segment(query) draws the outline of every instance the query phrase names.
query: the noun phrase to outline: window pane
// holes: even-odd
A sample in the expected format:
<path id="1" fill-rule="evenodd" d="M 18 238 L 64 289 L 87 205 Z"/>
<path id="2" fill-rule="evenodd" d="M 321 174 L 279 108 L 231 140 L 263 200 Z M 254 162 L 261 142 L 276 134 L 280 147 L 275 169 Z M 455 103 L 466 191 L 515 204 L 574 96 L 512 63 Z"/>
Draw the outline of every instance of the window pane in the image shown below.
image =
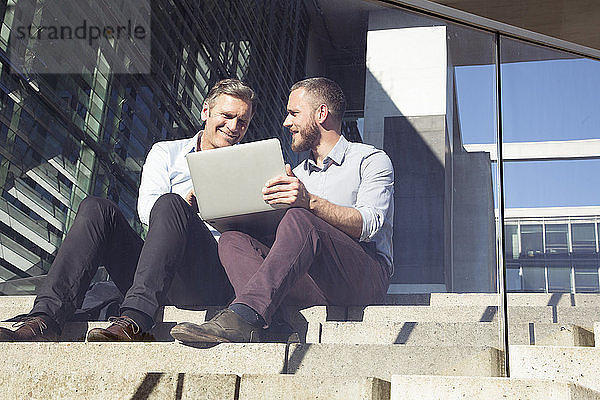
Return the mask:
<path id="1" fill-rule="evenodd" d="M 544 292 L 546 287 L 545 280 L 545 267 L 527 266 L 523 268 L 523 288 L 525 291 L 538 292 Z"/>
<path id="2" fill-rule="evenodd" d="M 519 248 L 518 225 L 505 225 L 505 250 L 507 259 L 511 259 L 511 258 L 515 259 L 519 257 Z"/>
<path id="3" fill-rule="evenodd" d="M 521 254 L 528 257 L 532 257 L 537 255 L 541 255 L 543 252 L 542 229 L 542 225 L 521 225 Z"/>
<path id="4" fill-rule="evenodd" d="M 568 229 L 567 224 L 546 224 L 546 252 L 550 254 L 563 253 L 568 253 Z"/>
<path id="5" fill-rule="evenodd" d="M 588 223 L 586 224 L 572 224 L 572 229 L 573 253 L 594 253 L 596 250 L 596 240 L 594 228 L 594 223 Z"/>

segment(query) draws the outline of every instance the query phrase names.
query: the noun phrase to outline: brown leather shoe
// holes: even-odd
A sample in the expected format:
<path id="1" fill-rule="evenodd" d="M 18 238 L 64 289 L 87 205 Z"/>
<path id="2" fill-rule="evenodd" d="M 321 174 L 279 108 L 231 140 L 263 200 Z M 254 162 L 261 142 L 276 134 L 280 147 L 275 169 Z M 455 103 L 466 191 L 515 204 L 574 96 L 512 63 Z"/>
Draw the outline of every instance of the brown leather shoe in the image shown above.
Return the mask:
<path id="1" fill-rule="evenodd" d="M 137 323 L 132 319 L 126 316 L 122 316 L 120 317 L 112 317 L 108 320 L 113 323 L 107 328 L 95 328 L 89 331 L 87 337 L 87 342 L 104 342 L 111 341 L 124 342 L 147 341 L 152 341 L 154 340 L 153 336 L 145 332 L 141 332 Z"/>
<path id="2" fill-rule="evenodd" d="M 220 311 L 209 321 L 199 325 L 186 322 L 180 323 L 173 327 L 170 332 L 172 337 L 184 343 L 218 343 L 235 342 L 239 343 L 260 342 L 262 328 L 255 327 L 247 322 L 240 316 L 230 309 L 225 309 Z"/>
<path id="3" fill-rule="evenodd" d="M 12 325 L 18 329 L 13 331 L 5 328 L 0 328 L 0 342 L 32 342 L 55 341 L 59 341 L 60 335 L 55 323 L 48 317 L 44 315 L 35 315 L 37 316 L 26 317 L 22 320 Z"/>

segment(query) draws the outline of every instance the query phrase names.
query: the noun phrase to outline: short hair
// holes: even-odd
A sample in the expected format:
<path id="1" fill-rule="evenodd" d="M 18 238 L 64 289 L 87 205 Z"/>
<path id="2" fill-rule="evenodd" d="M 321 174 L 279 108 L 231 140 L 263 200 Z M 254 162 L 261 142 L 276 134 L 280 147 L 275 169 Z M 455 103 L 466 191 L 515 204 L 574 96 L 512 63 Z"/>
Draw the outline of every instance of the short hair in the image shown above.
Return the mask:
<path id="1" fill-rule="evenodd" d="M 242 100 L 251 104 L 252 106 L 252 113 L 254 113 L 254 108 L 255 94 L 254 90 L 240 80 L 233 78 L 229 78 L 218 81 L 210 90 L 205 100 L 211 108 L 213 106 L 216 100 L 220 95 L 225 94 Z"/>
<path id="2" fill-rule="evenodd" d="M 330 113 L 337 121 L 341 121 L 346 108 L 346 100 L 343 92 L 340 86 L 333 80 L 323 77 L 313 77 L 295 83 L 290 89 L 291 92 L 297 89 L 304 88 L 309 96 L 313 101 L 315 109 L 321 104 L 326 104 Z"/>

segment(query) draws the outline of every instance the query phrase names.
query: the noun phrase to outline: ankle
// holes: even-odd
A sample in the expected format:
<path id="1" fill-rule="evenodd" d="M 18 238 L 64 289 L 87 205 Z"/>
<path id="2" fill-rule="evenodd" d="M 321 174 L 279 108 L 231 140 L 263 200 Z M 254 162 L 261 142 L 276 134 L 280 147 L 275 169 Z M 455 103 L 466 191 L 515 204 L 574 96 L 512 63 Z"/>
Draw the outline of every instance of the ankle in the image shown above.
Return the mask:
<path id="1" fill-rule="evenodd" d="M 121 310 L 121 316 L 128 317 L 136 323 L 139 328 L 141 332 L 147 332 L 151 330 L 153 325 L 154 325 L 154 321 L 152 317 L 145 313 L 141 311 L 131 308 L 125 308 Z"/>
<path id="2" fill-rule="evenodd" d="M 62 326 L 57 323 L 53 318 L 48 315 L 44 313 L 38 312 L 40 313 L 35 313 L 27 315 L 27 317 L 38 317 L 42 318 L 48 329 L 53 332 L 59 335 L 62 333 Z"/>
<path id="3" fill-rule="evenodd" d="M 242 318 L 248 323 L 254 327 L 261 328 L 265 325 L 265 321 L 261 315 L 257 313 L 254 309 L 247 305 L 242 303 L 232 303 L 228 308 Z"/>

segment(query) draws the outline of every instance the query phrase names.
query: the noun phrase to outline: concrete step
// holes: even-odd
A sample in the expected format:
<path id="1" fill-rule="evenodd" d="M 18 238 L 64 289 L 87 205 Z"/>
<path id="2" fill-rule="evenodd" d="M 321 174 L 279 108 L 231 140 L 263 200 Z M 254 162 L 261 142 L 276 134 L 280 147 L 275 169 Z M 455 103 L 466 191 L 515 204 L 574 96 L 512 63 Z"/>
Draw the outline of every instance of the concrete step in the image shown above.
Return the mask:
<path id="1" fill-rule="evenodd" d="M 76 375 L 65 374 L 60 371 L 22 373 L 21 375 L 0 374 L 0 398 L 5 399 L 126 399 L 176 399 L 215 400 L 224 399 L 241 400 L 288 399 L 292 398 L 311 400 L 321 399 L 342 400 L 350 399 L 379 400 L 390 400 L 390 382 L 368 377 L 329 377 L 280 375 L 255 375 L 211 374 L 149 372 L 145 373 L 132 373 L 125 371 L 110 374 L 90 371 L 84 371 Z"/>
<path id="2" fill-rule="evenodd" d="M 173 343 L 62 343 L 0 343 L 0 370 L 3 374 L 16 375 L 49 371 L 58 371 L 63 374 L 84 374 L 92 369 L 108 374 L 124 372 L 143 373 L 154 371 L 169 373 L 221 374 L 278 374 L 283 373 L 310 376 L 354 376 L 373 377 L 389 381 L 394 374 L 472 375 L 477 376 L 501 376 L 503 367 L 503 353 L 497 349 L 485 346 L 413 347 L 393 345 L 287 344 L 270 343 L 250 344 L 224 344 L 194 347 Z"/>
<path id="3" fill-rule="evenodd" d="M 287 373 L 299 375 L 369 376 L 389 381 L 394 374 L 410 375 L 415 374 L 482 376 L 503 376 L 503 352 L 495 348 L 487 346 L 443 346 L 437 347 L 427 346 L 372 345 L 318 344 L 290 344 L 289 349 L 289 355 L 287 363 Z"/>
<path id="4" fill-rule="evenodd" d="M 478 400 L 502 399 L 537 400 L 565 400 L 569 399 L 586 400 L 600 400 L 600 393 L 585 387 L 571 383 L 537 379 L 525 379 L 490 377 L 430 376 L 405 376 L 393 375 L 391 381 L 391 400 L 402 400 L 408 397 L 412 400 L 461 400 L 465 399 Z"/>
<path id="5" fill-rule="evenodd" d="M 61 334 L 60 341 L 65 342 L 83 342 L 87 340 L 87 335 L 90 330 L 96 328 L 106 328 L 112 323 L 103 321 L 90 321 L 86 322 L 71 322 L 66 324 Z M 297 333 L 283 332 L 277 332 L 268 330 L 263 333 L 263 342 L 272 343 L 297 343 L 301 342 Z M 157 322 L 150 332 L 154 341 L 161 342 L 174 342 L 174 338 L 170 334 L 170 330 L 177 323 L 173 322 Z M 0 327 L 7 328 L 13 330 L 15 329 L 13 322 L 0 322 Z"/>
<path id="6" fill-rule="evenodd" d="M 321 328 L 320 343 L 373 344 L 401 344 L 411 346 L 444 346 L 461 345 L 480 346 L 487 345 L 502 348 L 503 342 L 497 323 L 483 322 L 442 323 L 436 322 L 407 322 L 403 323 L 383 322 L 370 323 L 362 322 L 324 322 Z M 511 344 L 526 344 L 568 346 L 594 346 L 594 336 L 591 331 L 572 325 L 535 323 L 527 324 L 520 323 L 509 325 L 509 339 Z"/>
<path id="7" fill-rule="evenodd" d="M 564 324 L 572 324 L 580 326 L 592 331 L 594 328 L 594 322 L 600 321 L 600 307 L 596 308 L 597 307 L 557 307 L 555 311 L 552 312 L 556 314 L 556 322 Z"/>
<path id="8" fill-rule="evenodd" d="M 387 295 L 384 304 L 393 305 L 419 305 L 442 306 L 497 306 L 503 302 L 497 293 L 428 293 L 426 294 L 395 294 Z M 555 293 L 508 293 L 508 306 L 557 306 L 566 307 L 571 306 L 600 307 L 600 294 L 593 293 L 587 294 Z"/>
<path id="9" fill-rule="evenodd" d="M 286 345 L 273 343 L 247 344 L 220 344 L 196 348 L 175 343 L 62 343 L 0 343 L 0 372 L 17 374 L 40 371 L 59 371 L 65 374 L 84 374 L 91 370 L 104 372 L 108 374 L 124 372 L 133 373 L 145 373 L 151 371 L 170 373 L 221 374 L 278 374 L 286 371 Z"/>
<path id="10" fill-rule="evenodd" d="M 236 391 L 239 386 L 239 379 L 238 375 L 179 373 L 145 372 L 132 373 L 125 370 L 118 373 L 111 373 L 93 372 L 94 368 L 89 368 L 76 374 L 69 374 L 59 370 L 29 372 L 24 370 L 20 375 L 0 373 L 0 399 L 68 399 L 72 400 L 103 399 L 196 399 L 201 400 L 224 399 L 237 399 Z"/>
<path id="11" fill-rule="evenodd" d="M 318 333 L 316 337 L 308 337 L 309 341 L 304 343 L 372 344 L 402 344 L 412 346 L 430 345 L 435 347 L 461 345 L 503 347 L 497 323 L 481 322 L 470 323 L 406 322 L 331 322 L 317 323 L 319 327 L 315 329 Z M 511 344 L 528 344 L 566 346 L 594 346 L 594 336 L 592 332 L 576 326 L 560 324 L 511 324 L 509 331 Z M 77 342 L 85 341 L 89 330 L 96 328 L 108 328 L 110 322 L 71 322 L 66 325 L 61 335 L 60 341 Z M 173 342 L 170 331 L 176 322 L 158 322 L 150 332 L 156 341 L 165 342 Z M 289 333 L 266 332 L 264 342 L 302 342 L 300 338 L 290 337 Z M 13 329 L 13 323 L 0 322 L 0 327 Z"/>
<path id="12" fill-rule="evenodd" d="M 374 306 L 348 307 L 347 318 L 343 319 L 348 321 L 383 322 L 494 322 L 498 320 L 499 314 L 499 308 L 494 306 L 398 306 L 380 305 L 382 306 Z M 509 317 L 516 322 L 553 322 L 553 308 L 545 306 L 526 307 L 522 306 L 510 306 L 509 311 Z"/>
<path id="13" fill-rule="evenodd" d="M 291 399 L 314 400 L 320 399 L 339 400 L 357 399 L 362 400 L 390 400 L 390 382 L 376 378 L 353 376 L 342 377 L 338 376 L 305 376 L 284 374 L 286 375 L 242 375 L 240 384 L 239 400 L 286 400 Z"/>
<path id="14" fill-rule="evenodd" d="M 496 322 L 499 316 L 499 308 L 495 306 L 469 305 L 396 306 L 380 306 L 352 307 L 316 306 L 302 309 L 298 307 L 285 307 L 284 315 L 299 334 L 301 342 L 319 342 L 320 324 L 329 321 L 354 321 L 395 323 L 408 322 Z M 588 307 L 597 296 L 593 295 L 574 295 L 585 299 L 578 302 L 586 306 L 509 306 L 509 320 L 511 324 L 528 323 L 555 323 L 579 326 L 591 331 L 595 321 L 600 321 L 600 307 Z M 168 323 L 187 322 L 201 323 L 211 318 L 218 311 L 220 307 L 200 307 L 194 310 L 182 309 L 172 306 L 166 306 L 160 310 L 156 320 Z M 29 311 L 33 302 L 34 296 L 0 296 L 0 320 L 4 320 Z M 490 297 L 486 294 L 431 294 L 432 299 L 444 296 L 451 305 L 457 299 L 476 299 Z M 547 298 L 555 295 L 543 295 Z M 566 304 L 561 302 L 557 300 L 557 304 Z M 532 294 L 522 296 L 538 296 Z"/>
<path id="15" fill-rule="evenodd" d="M 543 346 L 517 346 L 510 346 L 510 356 L 509 361 L 511 377 L 529 379 L 548 379 L 579 384 L 596 391 L 600 391 L 600 347 L 565 347 Z"/>

